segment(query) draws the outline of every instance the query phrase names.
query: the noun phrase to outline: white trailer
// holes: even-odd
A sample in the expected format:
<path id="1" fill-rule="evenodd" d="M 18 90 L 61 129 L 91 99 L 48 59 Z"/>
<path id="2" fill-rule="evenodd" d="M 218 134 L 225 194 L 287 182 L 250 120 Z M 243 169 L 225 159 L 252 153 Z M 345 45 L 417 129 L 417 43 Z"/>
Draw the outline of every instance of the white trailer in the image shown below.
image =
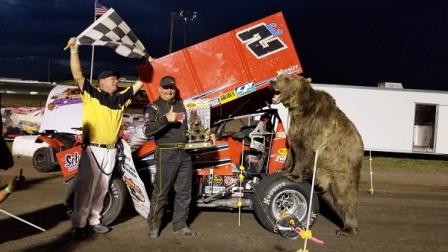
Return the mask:
<path id="1" fill-rule="evenodd" d="M 362 136 L 365 150 L 386 152 L 409 153 L 440 154 L 448 154 L 448 92 L 442 91 L 417 90 L 351 86 L 321 84 L 312 84 L 313 88 L 327 91 L 336 101 L 337 105 L 355 125 Z M 289 123 L 287 111 L 283 106 L 277 106 L 281 117 Z"/>

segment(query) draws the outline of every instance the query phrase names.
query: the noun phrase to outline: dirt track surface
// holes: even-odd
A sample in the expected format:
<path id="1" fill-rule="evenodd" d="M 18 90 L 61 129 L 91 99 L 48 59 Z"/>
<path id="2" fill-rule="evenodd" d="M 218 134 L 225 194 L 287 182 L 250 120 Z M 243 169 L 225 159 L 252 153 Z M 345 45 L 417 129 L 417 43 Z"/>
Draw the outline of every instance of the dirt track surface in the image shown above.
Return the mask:
<path id="1" fill-rule="evenodd" d="M 70 235 L 70 223 L 63 210 L 62 203 L 64 192 L 63 179 L 59 172 L 47 173 L 38 173 L 32 166 L 29 158 L 16 159 L 15 167 L 5 172 L 0 170 L 3 184 L 21 168 L 27 179 L 26 187 L 15 193 L 0 205 L 0 208 L 23 218 L 47 230 L 43 233 L 0 212 L 0 251 L 215 251 L 296 251 L 303 247 L 303 240 L 285 240 L 278 235 L 266 231 L 256 220 L 251 213 L 242 213 L 241 226 L 238 228 L 238 212 L 212 211 L 203 210 L 198 213 L 190 226 L 201 234 L 196 237 L 180 237 L 172 233 L 170 224 L 163 230 L 159 239 L 151 240 L 147 237 L 146 220 L 132 211 L 127 211 L 112 227 L 112 232 L 102 235 L 91 235 L 88 239 L 81 241 L 72 241 Z M 324 241 L 326 245 L 320 245 L 308 242 L 307 248 L 310 252 L 319 251 L 376 251 L 448 251 L 448 173 L 435 171 L 405 170 L 374 167 L 374 197 L 366 192 L 370 185 L 369 168 L 364 166 L 360 191 L 360 206 L 358 211 L 360 230 L 358 235 L 350 237 L 340 237 L 334 234 L 337 227 L 330 219 L 321 214 L 312 228 L 313 235 Z"/>

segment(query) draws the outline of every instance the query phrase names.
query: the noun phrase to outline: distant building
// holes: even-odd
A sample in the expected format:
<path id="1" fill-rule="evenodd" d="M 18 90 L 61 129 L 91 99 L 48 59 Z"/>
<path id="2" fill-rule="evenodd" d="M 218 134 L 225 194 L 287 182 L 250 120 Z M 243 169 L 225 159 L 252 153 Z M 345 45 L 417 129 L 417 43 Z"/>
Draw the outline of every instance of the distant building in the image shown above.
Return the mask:
<path id="1" fill-rule="evenodd" d="M 10 78 L 0 78 L 0 93 L 5 94 L 15 94 L 38 95 L 48 95 L 49 91 L 56 86 L 56 82 L 43 82 L 32 80 L 25 80 Z"/>
<path id="2" fill-rule="evenodd" d="M 0 106 L 42 106 L 44 105 L 51 90 L 57 85 L 77 86 L 74 80 L 70 80 L 58 82 L 45 82 L 33 80 L 24 80 L 16 78 L 4 78 L 0 77 Z M 148 103 L 148 99 L 144 90 L 142 90 L 135 96 L 131 107 L 141 107 Z M 131 86 L 137 79 L 137 77 L 128 76 L 124 76 L 120 79 L 119 86 L 124 87 Z M 97 85 L 97 80 L 93 80 L 93 84 Z"/>
<path id="3" fill-rule="evenodd" d="M 403 87 L 402 83 L 394 82 L 379 82 L 378 84 L 378 88 L 395 89 L 403 89 Z"/>

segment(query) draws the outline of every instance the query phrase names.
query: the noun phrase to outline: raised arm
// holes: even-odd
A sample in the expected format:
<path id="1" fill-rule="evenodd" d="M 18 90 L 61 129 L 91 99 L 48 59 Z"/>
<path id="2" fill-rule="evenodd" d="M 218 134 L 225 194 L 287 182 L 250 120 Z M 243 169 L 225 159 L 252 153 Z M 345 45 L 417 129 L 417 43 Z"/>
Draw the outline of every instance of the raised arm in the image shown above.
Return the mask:
<path id="1" fill-rule="evenodd" d="M 142 81 L 138 80 L 139 81 L 136 81 L 132 87 L 133 89 L 133 94 L 135 95 L 143 86 L 143 85 Z M 150 64 L 154 61 L 154 57 L 153 59 L 150 55 L 147 60 Z"/>
<path id="2" fill-rule="evenodd" d="M 70 66 L 73 78 L 76 82 L 80 89 L 83 90 L 83 88 L 85 77 L 84 77 L 82 72 L 81 67 L 78 50 L 78 46 L 76 43 L 76 38 L 72 36 L 67 43 L 67 47 L 65 48 L 69 47 L 70 49 Z"/>
<path id="3" fill-rule="evenodd" d="M 134 95 L 142 88 L 143 84 L 143 82 L 139 80 L 138 80 L 133 84 L 132 89 L 133 87 L 133 95 Z"/>

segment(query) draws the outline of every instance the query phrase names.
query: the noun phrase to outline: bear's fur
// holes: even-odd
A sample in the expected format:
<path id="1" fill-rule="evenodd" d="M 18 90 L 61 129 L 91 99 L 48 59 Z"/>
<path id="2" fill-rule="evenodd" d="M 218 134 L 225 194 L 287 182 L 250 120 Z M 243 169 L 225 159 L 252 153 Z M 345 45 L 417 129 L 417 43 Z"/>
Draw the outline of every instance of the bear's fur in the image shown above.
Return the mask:
<path id="1" fill-rule="evenodd" d="M 288 132 L 288 155 L 283 170 L 286 176 L 297 181 L 303 181 L 304 177 L 312 175 L 314 164 L 315 153 L 319 149 L 316 174 L 316 182 L 323 191 L 322 196 L 335 210 L 343 222 L 343 228 L 336 233 L 340 235 L 348 235 L 358 233 L 356 210 L 358 203 L 358 188 L 364 152 L 363 142 L 360 135 L 354 125 L 336 105 L 335 100 L 326 92 L 313 89 L 310 84 L 311 80 L 295 75 L 280 75 L 277 80 L 271 82 L 271 87 L 276 93 L 273 99 L 274 103 L 282 103 L 288 109 L 291 120 Z"/>

